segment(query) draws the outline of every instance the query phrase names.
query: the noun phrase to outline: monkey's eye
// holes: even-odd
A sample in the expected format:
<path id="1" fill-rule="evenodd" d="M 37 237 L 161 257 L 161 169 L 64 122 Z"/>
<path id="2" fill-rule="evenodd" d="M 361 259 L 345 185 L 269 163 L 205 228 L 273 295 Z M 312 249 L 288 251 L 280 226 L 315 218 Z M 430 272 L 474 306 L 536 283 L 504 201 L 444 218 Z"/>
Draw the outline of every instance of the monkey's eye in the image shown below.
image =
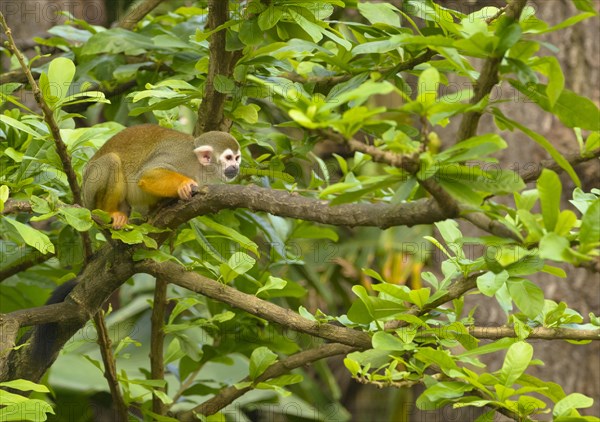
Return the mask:
<path id="1" fill-rule="evenodd" d="M 235 158 L 236 161 L 240 161 L 241 157 L 240 155 L 237 155 Z"/>
<path id="2" fill-rule="evenodd" d="M 229 154 L 230 155 L 226 155 L 225 158 L 227 161 L 231 161 L 233 159 L 233 155 Z"/>

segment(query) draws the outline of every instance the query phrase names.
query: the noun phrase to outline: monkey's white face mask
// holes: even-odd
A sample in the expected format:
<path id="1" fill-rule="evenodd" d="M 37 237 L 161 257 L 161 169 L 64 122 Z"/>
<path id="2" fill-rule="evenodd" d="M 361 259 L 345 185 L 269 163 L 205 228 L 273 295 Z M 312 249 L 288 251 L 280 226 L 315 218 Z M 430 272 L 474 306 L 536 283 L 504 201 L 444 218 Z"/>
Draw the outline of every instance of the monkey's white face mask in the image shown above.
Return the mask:
<path id="1" fill-rule="evenodd" d="M 211 178 L 217 178 L 227 182 L 229 182 L 235 179 L 239 173 L 239 168 L 241 161 L 241 155 L 239 151 L 232 151 L 229 147 L 220 153 L 215 160 L 215 152 L 212 146 L 208 145 L 203 145 L 198 147 L 194 150 L 199 162 L 204 166 Z"/>

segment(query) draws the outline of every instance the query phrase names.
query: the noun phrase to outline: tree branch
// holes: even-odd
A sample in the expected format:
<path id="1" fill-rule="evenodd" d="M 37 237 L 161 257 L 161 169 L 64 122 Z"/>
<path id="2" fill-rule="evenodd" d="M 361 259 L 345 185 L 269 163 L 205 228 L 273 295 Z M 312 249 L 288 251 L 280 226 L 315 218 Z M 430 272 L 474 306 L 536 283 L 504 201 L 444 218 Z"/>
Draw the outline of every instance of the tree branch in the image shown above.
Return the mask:
<path id="1" fill-rule="evenodd" d="M 135 2 L 129 9 L 123 18 L 118 22 L 117 26 L 124 29 L 131 30 L 135 27 L 140 20 L 141 20 L 164 0 L 144 0 L 139 2 Z"/>
<path id="2" fill-rule="evenodd" d="M 534 181 L 538 179 L 544 169 L 549 169 L 558 172 L 562 172 L 565 170 L 552 159 L 545 159 L 531 166 L 519 169 L 518 173 L 525 183 Z M 566 154 L 563 155 L 566 160 L 572 165 L 576 165 L 600 157 L 600 149 L 597 149 L 583 155 L 579 152 Z"/>
<path id="3" fill-rule="evenodd" d="M 559 340 L 574 340 L 583 341 L 585 340 L 600 341 L 600 329 L 593 330 L 585 329 L 561 328 L 533 327 L 531 332 L 526 339 Z M 468 328 L 469 334 L 479 339 L 498 339 L 508 337 L 518 337 L 514 329 L 509 327 L 477 327 L 473 326 Z"/>
<path id="4" fill-rule="evenodd" d="M 27 78 L 37 103 L 42 109 L 44 120 L 48 126 L 53 137 L 57 153 L 61 161 L 63 170 L 66 176 L 73 198 L 75 204 L 82 205 L 81 193 L 76 174 L 73 168 L 67 147 L 63 140 L 52 109 L 48 105 L 27 64 L 23 55 L 18 49 L 12 36 L 12 32 L 5 20 L 4 16 L 0 11 L 0 25 L 4 30 L 8 40 L 7 45 L 8 49 L 14 54 Z M 84 252 L 85 261 L 92 253 L 91 241 L 87 232 L 82 232 L 81 235 Z"/>
<path id="5" fill-rule="evenodd" d="M 218 92 L 215 87 L 215 79 L 219 75 L 230 77 L 234 66 L 233 56 L 230 52 L 226 51 L 226 29 L 221 29 L 211 35 L 210 39 L 209 56 L 209 67 L 205 85 L 205 91 L 198 112 L 198 119 L 194 129 L 194 134 L 196 135 L 213 130 L 219 130 L 228 131 L 231 124 L 231 122 L 225 119 L 224 112 L 226 94 Z M 227 22 L 229 16 L 228 1 L 218 0 L 209 0 L 209 10 L 207 22 L 209 31 L 212 31 Z"/>
<path id="6" fill-rule="evenodd" d="M 159 227 L 176 227 L 195 216 L 215 213 L 223 209 L 245 208 L 254 211 L 264 211 L 277 216 L 295 218 L 327 224 L 347 226 L 371 226 L 386 228 L 398 225 L 414 226 L 420 224 L 429 224 L 443 220 L 449 217 L 434 200 L 426 199 L 394 205 L 378 203 L 343 204 L 332 206 L 326 201 L 303 197 L 295 193 L 258 187 L 253 185 L 244 186 L 238 185 L 204 185 L 190 202 L 180 201 L 173 206 L 164 208 L 150 222 Z"/>
<path id="7" fill-rule="evenodd" d="M 156 280 L 153 304 L 151 318 L 151 329 L 150 354 L 151 380 L 164 380 L 164 339 L 165 335 L 164 328 L 167 300 L 167 288 L 168 282 L 162 278 L 157 278 Z M 152 411 L 157 414 L 163 416 L 166 414 L 167 407 L 157 395 L 153 394 L 152 399 Z M 155 389 L 165 392 L 165 387 L 156 387 Z"/>
<path id="8" fill-rule="evenodd" d="M 242 389 L 238 389 L 233 385 L 222 390 L 215 396 L 190 410 L 177 414 L 177 419 L 184 422 L 197 420 L 194 415 L 195 413 L 207 416 L 215 414 L 226 406 L 230 404 L 235 400 L 254 388 L 256 384 L 284 375 L 292 370 L 322 359 L 338 355 L 350 353 L 358 349 L 349 346 L 337 343 L 330 343 L 311 349 L 297 353 L 281 361 L 276 362 L 270 366 L 259 376 L 254 381 L 252 385 Z M 251 381 L 248 377 L 239 382 Z"/>
<path id="9" fill-rule="evenodd" d="M 475 105 L 489 95 L 493 88 L 499 81 L 499 68 L 505 53 L 503 53 L 491 56 L 485 61 L 478 80 L 474 88 L 474 95 L 469 104 Z M 457 141 L 459 142 L 475 135 L 482 112 L 478 111 L 472 111 L 464 114 L 457 134 Z M 527 4 L 527 0 L 513 0 L 504 11 L 506 16 L 516 21 L 518 21 L 524 8 Z"/>
<path id="10" fill-rule="evenodd" d="M 169 282 L 242 310 L 259 317 L 267 320 L 313 336 L 359 348 L 370 348 L 371 342 L 370 337 L 367 333 L 329 324 L 309 320 L 288 309 L 279 306 L 267 301 L 260 299 L 255 296 L 241 292 L 236 289 L 195 273 L 186 271 L 182 266 L 171 262 L 158 263 L 153 261 L 142 261 L 135 264 L 136 271 L 150 274 L 157 278 L 168 278 Z"/>
<path id="11" fill-rule="evenodd" d="M 101 354 L 104 365 L 104 376 L 107 381 L 118 417 L 116 418 L 120 422 L 124 422 L 128 421 L 128 410 L 123 398 L 117 375 L 116 363 L 112 351 L 112 343 L 110 339 L 104 317 L 104 310 L 99 310 L 94 316 L 94 321 L 98 335 L 97 341 Z"/>
<path id="12" fill-rule="evenodd" d="M 8 47 L 13 53 L 19 62 L 22 69 L 26 76 L 28 81 L 31 86 L 36 101 L 42 110 L 45 122 L 49 127 L 55 142 L 57 152 L 59 156 L 71 190 L 73 194 L 75 203 L 81 204 L 81 195 L 75 172 L 71 164 L 66 145 L 62 139 L 59 128 L 52 111 L 46 102 L 40 89 L 33 77 L 25 61 L 24 57 L 18 49 L 12 36 L 12 32 L 5 20 L 4 16 L 0 11 L 0 24 L 3 28 L 8 39 Z"/>
<path id="13" fill-rule="evenodd" d="M 0 283 L 6 279 L 12 276 L 28 269 L 35 266 L 45 262 L 54 256 L 54 254 L 42 254 L 36 251 L 28 255 L 24 258 L 20 260 L 15 264 L 7 268 L 0 270 Z"/>

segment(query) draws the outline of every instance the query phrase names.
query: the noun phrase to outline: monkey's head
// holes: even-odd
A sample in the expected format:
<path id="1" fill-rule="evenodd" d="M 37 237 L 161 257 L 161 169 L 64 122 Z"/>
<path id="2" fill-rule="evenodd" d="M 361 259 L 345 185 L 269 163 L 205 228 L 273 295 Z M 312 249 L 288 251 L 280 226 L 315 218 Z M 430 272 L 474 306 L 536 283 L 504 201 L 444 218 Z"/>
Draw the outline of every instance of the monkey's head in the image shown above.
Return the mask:
<path id="1" fill-rule="evenodd" d="M 238 174 L 241 160 L 240 147 L 236 139 L 228 133 L 217 131 L 210 131 L 201 135 L 194 140 L 194 151 L 198 159 L 204 170 L 200 171 L 202 175 L 208 175 L 210 179 L 218 178 L 225 181 L 232 181 Z"/>

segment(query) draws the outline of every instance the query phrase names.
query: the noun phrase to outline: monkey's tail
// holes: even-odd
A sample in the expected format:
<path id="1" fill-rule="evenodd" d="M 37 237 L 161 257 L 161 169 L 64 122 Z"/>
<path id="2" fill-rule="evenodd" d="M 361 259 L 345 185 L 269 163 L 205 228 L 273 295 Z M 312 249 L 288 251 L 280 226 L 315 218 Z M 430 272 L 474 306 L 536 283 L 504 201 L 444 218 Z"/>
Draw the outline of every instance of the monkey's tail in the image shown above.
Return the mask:
<path id="1" fill-rule="evenodd" d="M 51 359 L 54 352 L 54 346 L 58 336 L 58 323 L 39 324 L 33 331 L 34 335 L 32 336 L 35 340 L 32 345 L 32 354 L 36 360 L 45 362 Z M 59 303 L 63 302 L 77 284 L 78 282 L 77 277 L 64 283 L 55 289 L 45 304 L 47 305 Z"/>

